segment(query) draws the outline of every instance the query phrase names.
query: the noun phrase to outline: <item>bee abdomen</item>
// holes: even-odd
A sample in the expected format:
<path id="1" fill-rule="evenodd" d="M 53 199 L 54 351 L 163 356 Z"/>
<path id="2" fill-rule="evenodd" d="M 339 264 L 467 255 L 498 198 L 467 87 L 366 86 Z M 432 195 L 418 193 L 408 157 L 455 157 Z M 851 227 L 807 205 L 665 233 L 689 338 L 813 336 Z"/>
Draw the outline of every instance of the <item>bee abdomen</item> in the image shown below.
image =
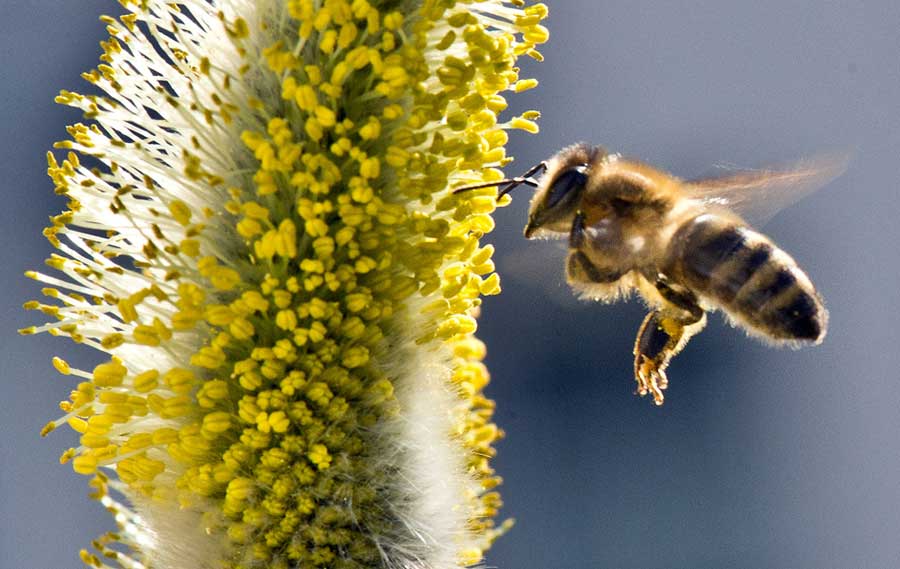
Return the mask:
<path id="1" fill-rule="evenodd" d="M 673 237 L 670 258 L 674 275 L 698 293 L 716 303 L 737 321 L 757 332 L 776 340 L 797 340 L 818 342 L 824 337 L 827 320 L 827 313 L 810 280 L 791 257 L 758 232 L 717 215 L 703 214 L 685 223 Z"/>

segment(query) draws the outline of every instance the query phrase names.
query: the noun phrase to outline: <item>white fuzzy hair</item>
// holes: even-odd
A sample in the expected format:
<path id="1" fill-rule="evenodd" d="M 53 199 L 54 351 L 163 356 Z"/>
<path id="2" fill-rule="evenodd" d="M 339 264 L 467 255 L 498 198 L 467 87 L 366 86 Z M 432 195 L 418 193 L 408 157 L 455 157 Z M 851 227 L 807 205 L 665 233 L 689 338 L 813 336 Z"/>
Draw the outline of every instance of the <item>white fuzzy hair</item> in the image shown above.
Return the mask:
<path id="1" fill-rule="evenodd" d="M 475 539 L 466 528 L 470 512 L 465 506 L 465 497 L 478 491 L 478 484 L 466 474 L 462 443 L 455 439 L 455 415 L 465 411 L 465 404 L 451 384 L 450 348 L 445 345 L 431 347 L 414 344 L 427 319 L 416 305 L 398 320 L 407 323 L 407 329 L 388 336 L 386 343 L 390 348 L 379 363 L 394 385 L 401 413 L 376 427 L 374 441 L 376 455 L 372 468 L 398 469 L 399 473 L 387 489 L 391 515 L 395 520 L 393 534 L 373 536 L 382 554 L 385 566 L 392 569 L 446 569 L 459 567 L 458 551 L 475 545 Z"/>

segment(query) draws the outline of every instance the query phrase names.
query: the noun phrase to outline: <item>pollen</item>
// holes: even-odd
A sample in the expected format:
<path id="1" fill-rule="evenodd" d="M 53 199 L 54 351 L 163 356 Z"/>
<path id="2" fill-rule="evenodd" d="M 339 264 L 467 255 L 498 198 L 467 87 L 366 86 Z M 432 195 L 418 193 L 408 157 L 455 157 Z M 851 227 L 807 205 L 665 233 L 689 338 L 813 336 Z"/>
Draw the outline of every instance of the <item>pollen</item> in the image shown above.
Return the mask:
<path id="1" fill-rule="evenodd" d="M 46 264 L 57 274 L 27 273 L 46 284 L 49 303 L 26 304 L 55 320 L 22 333 L 48 332 L 104 352 L 95 368 L 83 371 L 56 356 L 52 366 L 77 384 L 59 407 L 65 415 L 45 425 L 42 436 L 66 424 L 80 435 L 79 445 L 59 459 L 90 479 L 94 494 L 116 517 L 121 531 L 94 542 L 99 554 L 81 553 L 95 567 L 177 566 L 186 550 L 195 566 L 229 568 L 457 566 L 482 563 L 485 550 L 510 524 L 497 522 L 500 480 L 489 463 L 502 430 L 492 423 L 493 403 L 482 394 L 489 381 L 484 345 L 474 337 L 480 296 L 500 293 L 491 247 L 481 244 L 498 201 L 484 193 L 451 194 L 452 188 L 501 178 L 509 129 L 537 132 L 536 111 L 506 119 L 506 96 L 536 87 L 536 79 L 519 77 L 518 56 L 541 57 L 536 47 L 547 39 L 545 5 L 511 1 L 401 3 L 389 11 L 373 0 L 208 1 L 176 4 L 151 0 L 122 3 L 130 14 L 104 20 L 112 39 L 104 44 L 103 64 L 84 77 L 104 94 L 85 96 L 64 90 L 56 101 L 82 110 L 90 123 L 70 126 L 65 159 L 48 156 L 48 174 L 71 205 L 44 234 L 59 251 Z"/>

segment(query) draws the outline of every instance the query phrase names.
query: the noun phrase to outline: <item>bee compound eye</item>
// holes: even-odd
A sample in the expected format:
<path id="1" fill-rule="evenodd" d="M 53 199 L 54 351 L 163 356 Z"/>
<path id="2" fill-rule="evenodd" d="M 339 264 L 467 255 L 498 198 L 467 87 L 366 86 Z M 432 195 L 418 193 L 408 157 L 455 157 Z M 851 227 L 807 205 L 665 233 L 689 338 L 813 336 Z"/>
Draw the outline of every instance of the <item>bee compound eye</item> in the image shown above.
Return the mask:
<path id="1" fill-rule="evenodd" d="M 560 174 L 550 187 L 546 203 L 546 208 L 553 208 L 567 198 L 577 195 L 585 186 L 587 179 L 584 166 L 579 166 L 568 170 Z"/>

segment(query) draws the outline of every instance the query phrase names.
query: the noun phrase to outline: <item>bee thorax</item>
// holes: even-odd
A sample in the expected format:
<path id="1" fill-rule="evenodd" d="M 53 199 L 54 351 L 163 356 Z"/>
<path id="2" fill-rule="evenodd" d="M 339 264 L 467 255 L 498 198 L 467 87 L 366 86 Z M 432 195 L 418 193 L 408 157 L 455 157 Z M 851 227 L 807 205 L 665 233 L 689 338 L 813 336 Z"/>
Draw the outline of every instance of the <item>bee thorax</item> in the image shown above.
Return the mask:
<path id="1" fill-rule="evenodd" d="M 627 240 L 625 244 L 628 250 L 632 254 L 636 254 L 641 252 L 645 245 L 646 239 L 642 236 L 635 236 Z"/>

